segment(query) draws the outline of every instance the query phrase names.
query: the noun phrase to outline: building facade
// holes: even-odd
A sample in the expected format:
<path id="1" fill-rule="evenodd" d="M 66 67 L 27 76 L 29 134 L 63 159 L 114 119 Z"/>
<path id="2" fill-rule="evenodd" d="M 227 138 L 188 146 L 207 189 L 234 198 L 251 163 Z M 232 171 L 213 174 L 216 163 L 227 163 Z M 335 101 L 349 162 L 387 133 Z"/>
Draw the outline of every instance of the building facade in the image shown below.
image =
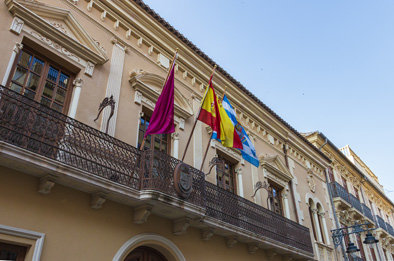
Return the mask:
<path id="1" fill-rule="evenodd" d="M 0 44 L 3 61 L 0 65 L 1 86 L 0 91 L 0 259 L 35 260 L 332 260 L 341 255 L 334 250 L 330 231 L 336 227 L 325 174 L 331 163 L 330 159 L 218 65 L 212 85 L 220 97 L 226 91 L 242 125 L 246 128 L 259 156 L 259 168 L 243 160 L 239 152 L 210 139 L 211 128 L 197 121 L 192 137 L 192 131 L 204 92 L 215 63 L 181 34 L 141 1 L 99 0 L 5 0 L 0 5 L 0 35 L 3 40 Z M 142 141 L 167 74 L 171 59 L 178 47 L 180 52 L 175 67 L 175 134 L 150 135 L 142 147 Z M 181 161 L 187 164 L 181 181 L 190 195 L 177 194 L 177 179 L 174 174 Z M 207 161 L 202 162 L 207 147 Z M 185 148 L 191 135 L 190 146 Z"/>
<path id="2" fill-rule="evenodd" d="M 332 162 L 329 171 L 328 179 L 330 182 L 331 194 L 338 222 L 338 227 L 348 227 L 355 224 L 368 223 L 368 228 L 373 228 L 372 233 L 379 242 L 371 245 L 362 244 L 367 232 L 363 232 L 360 236 L 353 234 L 343 240 L 343 249 L 347 248 L 350 242 L 354 243 L 360 250 L 356 256 L 363 260 L 393 260 L 394 248 L 393 250 L 394 236 L 393 224 L 394 212 L 394 205 L 385 194 L 382 186 L 379 182 L 377 177 L 359 157 L 354 152 L 349 146 L 338 149 L 325 135 L 319 132 L 307 133 L 306 136 L 314 145 L 322 150 Z"/>

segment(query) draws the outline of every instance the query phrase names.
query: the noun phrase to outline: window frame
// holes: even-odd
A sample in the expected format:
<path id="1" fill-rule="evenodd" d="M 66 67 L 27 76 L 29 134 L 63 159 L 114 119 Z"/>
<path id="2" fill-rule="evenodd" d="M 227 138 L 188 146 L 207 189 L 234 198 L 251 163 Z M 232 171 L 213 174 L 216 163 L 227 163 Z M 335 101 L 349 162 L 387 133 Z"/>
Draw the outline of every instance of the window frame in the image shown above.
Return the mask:
<path id="1" fill-rule="evenodd" d="M 31 60 L 30 64 L 27 69 L 26 77 L 24 80 L 21 91 L 18 92 L 23 96 L 26 90 L 31 91 L 27 86 L 31 72 L 32 74 L 39 75 L 31 69 L 33 65 L 34 57 L 44 61 L 37 87 L 33 100 L 41 104 L 41 98 L 43 97 L 48 100 L 48 98 L 43 95 L 45 87 L 45 82 L 47 81 L 49 69 L 52 67 L 57 70 L 58 70 L 58 74 L 53 92 L 53 96 L 50 100 L 50 104 L 49 108 L 59 111 L 51 107 L 54 103 L 59 105 L 59 103 L 55 101 L 56 99 L 56 93 L 59 87 L 59 79 L 62 73 L 69 75 L 69 80 L 67 84 L 66 88 L 60 87 L 66 92 L 61 113 L 67 115 L 70 106 L 73 90 L 73 82 L 76 77 L 75 73 L 42 54 L 33 48 L 31 48 L 28 46 L 24 46 L 18 53 L 15 58 L 12 65 L 10 73 L 6 82 L 6 87 L 10 89 L 16 69 L 19 66 L 25 69 L 27 68 L 23 66 L 18 64 L 18 63 L 23 52 L 27 53 L 31 56 Z"/>
<path id="2" fill-rule="evenodd" d="M 152 134 L 147 136 L 147 138 L 144 143 L 144 149 L 147 149 L 154 150 L 163 152 L 169 155 L 171 155 L 171 136 L 170 134 Z M 140 148 L 146 132 L 148 126 L 151 119 L 151 114 L 147 113 L 144 113 L 144 115 L 140 117 L 138 128 L 138 145 L 137 143 L 138 148 Z M 158 150 L 155 147 L 155 142 L 151 142 L 157 140 L 155 139 L 159 139 L 159 145 L 160 149 Z M 163 142 L 167 144 L 166 150 L 161 150 L 161 149 Z M 164 141 L 163 136 L 164 135 L 166 136 L 166 141 Z M 143 124 L 143 128 L 141 130 L 141 128 L 142 123 Z M 149 144 L 149 146 L 145 145 Z"/>
<path id="3" fill-rule="evenodd" d="M 216 185 L 221 188 L 232 193 L 237 195 L 238 192 L 237 189 L 236 170 L 235 172 L 236 167 L 236 163 L 235 163 L 224 156 L 220 154 L 218 154 L 218 161 L 216 167 Z M 225 183 L 225 179 L 223 179 L 224 174 L 226 173 L 225 168 L 226 170 L 226 164 L 231 167 L 231 169 L 229 173 L 229 179 L 227 179 L 233 183 L 228 185 Z M 220 178 L 220 173 L 223 173 Z M 218 179 L 221 178 L 221 180 Z"/>
<path id="4" fill-rule="evenodd" d="M 282 199 L 281 192 L 283 189 L 283 188 L 270 181 L 268 181 L 269 185 L 268 192 L 269 190 L 269 201 L 271 210 L 279 215 L 284 216 L 284 212 Z M 279 208 L 275 206 L 274 199 L 278 199 L 277 200 L 279 203 Z M 273 189 L 275 189 L 276 193 L 279 196 L 275 197 L 274 198 Z M 280 211 L 280 213 L 277 212 L 278 208 Z"/>

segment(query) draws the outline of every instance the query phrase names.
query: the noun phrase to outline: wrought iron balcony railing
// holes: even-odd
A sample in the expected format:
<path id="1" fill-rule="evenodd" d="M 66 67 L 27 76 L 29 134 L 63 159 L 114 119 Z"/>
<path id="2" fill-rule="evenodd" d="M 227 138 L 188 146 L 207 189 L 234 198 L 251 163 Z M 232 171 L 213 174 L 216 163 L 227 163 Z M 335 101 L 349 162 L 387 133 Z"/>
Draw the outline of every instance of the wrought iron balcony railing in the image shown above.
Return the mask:
<path id="1" fill-rule="evenodd" d="M 353 207 L 359 211 L 361 213 L 363 213 L 363 211 L 361 203 L 359 199 L 353 195 L 351 194 L 349 194 L 352 207 Z"/>
<path id="2" fill-rule="evenodd" d="M 394 237 L 394 230 L 392 226 L 388 223 L 386 221 L 386 225 L 387 231 L 390 235 Z"/>
<path id="3" fill-rule="evenodd" d="M 344 200 L 351 205 L 352 203 L 350 199 L 348 191 L 342 186 L 339 183 L 335 182 L 331 182 L 330 185 L 331 190 L 333 198 L 338 197 L 339 197 Z"/>
<path id="4" fill-rule="evenodd" d="M 376 215 L 376 219 L 378 224 L 378 227 L 384 229 L 386 231 L 388 230 L 386 226 L 386 224 L 384 220 L 380 216 Z"/>
<path id="5" fill-rule="evenodd" d="M 364 204 L 362 202 L 363 211 L 364 215 L 372 221 L 374 221 L 374 219 L 371 211 L 370 208 L 369 208 Z"/>
<path id="6" fill-rule="evenodd" d="M 136 148 L 84 124 L 68 117 L 0 85 L 0 141 L 7 143 L 103 178 L 129 187 L 136 190 L 145 191 L 149 190 L 161 192 L 171 196 L 177 197 L 174 187 L 173 172 L 179 160 L 159 152 L 145 151 L 141 152 Z M 245 230 L 295 248 L 313 253 L 309 229 L 247 200 L 220 188 L 213 184 L 205 181 L 205 174 L 196 169 L 191 167 L 193 189 L 189 198 L 185 201 L 203 208 L 208 216 Z"/>

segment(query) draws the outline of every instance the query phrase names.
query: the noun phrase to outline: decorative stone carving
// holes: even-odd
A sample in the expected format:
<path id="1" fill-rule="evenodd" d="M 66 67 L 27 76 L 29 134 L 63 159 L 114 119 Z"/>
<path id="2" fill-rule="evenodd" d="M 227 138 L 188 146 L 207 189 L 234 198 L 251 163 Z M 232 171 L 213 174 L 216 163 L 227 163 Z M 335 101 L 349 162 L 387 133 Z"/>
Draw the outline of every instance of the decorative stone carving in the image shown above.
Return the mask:
<path id="1" fill-rule="evenodd" d="M 251 243 L 253 244 L 248 244 L 248 253 L 251 254 L 255 254 L 258 249 L 258 245 L 255 243 Z"/>
<path id="2" fill-rule="evenodd" d="M 106 198 L 107 194 L 102 192 L 98 192 L 94 194 L 93 194 L 91 198 L 91 208 L 96 209 L 100 209 L 106 200 Z"/>
<path id="3" fill-rule="evenodd" d="M 76 78 L 73 82 L 73 86 L 76 87 L 77 87 L 81 88 L 83 84 L 83 79 L 81 78 Z"/>
<path id="4" fill-rule="evenodd" d="M 20 52 L 20 51 L 23 47 L 23 45 L 24 44 L 17 42 L 14 46 L 13 50 L 16 54 Z"/>
<path id="5" fill-rule="evenodd" d="M 141 92 L 137 91 L 135 91 L 135 93 L 134 102 L 139 105 L 141 105 L 142 100 L 142 96 L 143 97 Z"/>
<path id="6" fill-rule="evenodd" d="M 57 177 L 49 175 L 45 176 L 40 179 L 39 189 L 38 187 L 38 192 L 45 195 L 50 193 L 51 191 L 51 190 L 55 184 Z"/>
<path id="7" fill-rule="evenodd" d="M 142 224 L 147 222 L 147 220 L 151 213 L 153 206 L 149 204 L 147 204 L 133 209 L 133 222 L 136 224 Z"/>
<path id="8" fill-rule="evenodd" d="M 209 228 L 202 230 L 202 240 L 207 241 L 209 241 L 213 235 L 214 233 L 213 234 L 213 230 L 212 228 Z"/>
<path id="9" fill-rule="evenodd" d="M 181 235 L 186 234 L 187 229 L 190 225 L 191 219 L 189 218 L 183 218 L 173 221 L 173 231 L 174 235 Z"/>
<path id="10" fill-rule="evenodd" d="M 85 67 L 85 71 L 84 73 L 89 76 L 92 77 L 95 66 L 92 62 L 88 61 L 87 62 L 87 63 Z"/>
<path id="11" fill-rule="evenodd" d="M 178 132 L 175 132 L 171 134 L 171 138 L 174 140 L 179 140 L 179 136 L 180 136 Z"/>
<path id="12" fill-rule="evenodd" d="M 313 176 L 311 173 L 309 176 L 308 174 L 307 181 L 307 182 L 311 192 L 315 193 L 316 189 L 316 184 L 313 178 Z"/>
<path id="13" fill-rule="evenodd" d="M 58 30 L 67 35 L 68 33 L 63 24 L 55 22 L 52 22 L 51 25 L 53 26 Z"/>
<path id="14" fill-rule="evenodd" d="M 24 25 L 24 21 L 21 19 L 17 17 L 14 17 L 13 21 L 11 25 L 10 30 L 11 32 L 17 34 L 15 35 L 19 35 L 21 32 Z"/>
<path id="15" fill-rule="evenodd" d="M 275 257 L 277 254 L 276 250 L 274 249 L 269 249 L 267 250 L 266 251 L 266 255 L 267 259 L 271 259 Z"/>
<path id="16" fill-rule="evenodd" d="M 230 236 L 226 237 L 226 244 L 228 248 L 232 248 L 237 244 L 238 240 L 237 236 Z"/>

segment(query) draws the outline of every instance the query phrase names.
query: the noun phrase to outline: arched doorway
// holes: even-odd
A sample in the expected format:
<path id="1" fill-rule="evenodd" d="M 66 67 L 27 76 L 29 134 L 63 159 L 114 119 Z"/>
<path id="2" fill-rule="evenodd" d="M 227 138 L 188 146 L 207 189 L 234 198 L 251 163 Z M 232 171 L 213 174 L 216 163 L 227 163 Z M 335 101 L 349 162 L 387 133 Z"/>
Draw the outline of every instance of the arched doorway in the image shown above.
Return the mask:
<path id="1" fill-rule="evenodd" d="M 140 246 L 133 250 L 124 260 L 125 261 L 168 261 L 160 252 L 150 247 L 144 246 Z"/>

